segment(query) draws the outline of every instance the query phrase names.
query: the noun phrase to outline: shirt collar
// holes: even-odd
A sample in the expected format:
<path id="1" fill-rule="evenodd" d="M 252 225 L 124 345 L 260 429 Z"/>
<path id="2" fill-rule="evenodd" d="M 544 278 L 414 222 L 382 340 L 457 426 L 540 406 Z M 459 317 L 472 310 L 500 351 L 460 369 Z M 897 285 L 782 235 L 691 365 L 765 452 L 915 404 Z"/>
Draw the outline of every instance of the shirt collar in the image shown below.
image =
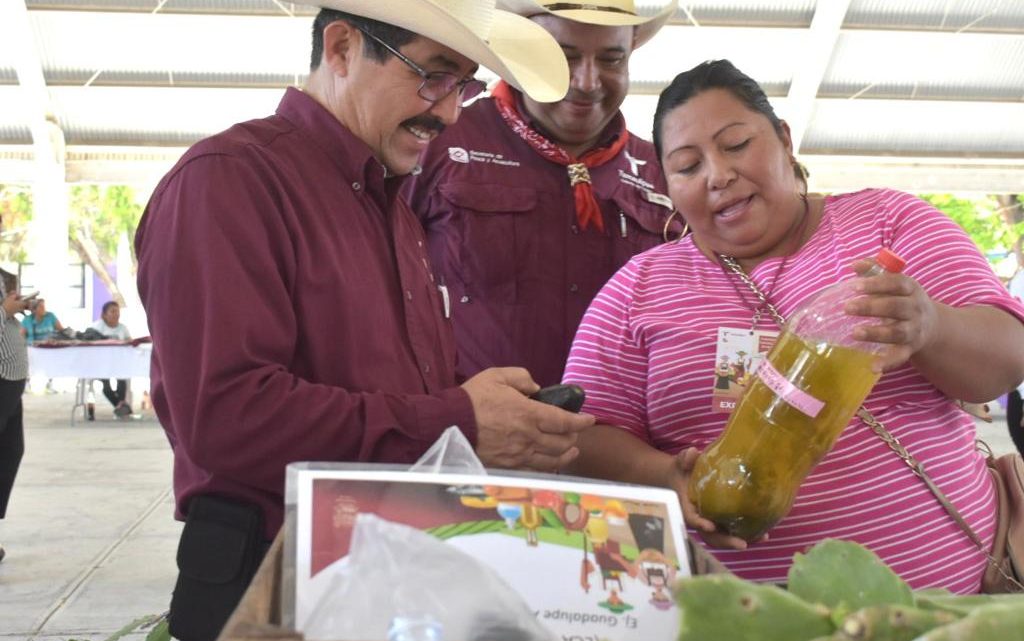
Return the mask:
<path id="1" fill-rule="evenodd" d="M 606 147 L 614 143 L 622 127 L 623 116 L 619 110 L 602 132 L 601 136 L 594 149 Z M 521 92 L 513 87 L 512 92 L 515 98 L 518 111 L 524 118 L 531 129 L 542 135 L 547 136 L 532 115 L 527 109 Z"/>
<path id="2" fill-rule="evenodd" d="M 373 156 L 371 149 L 332 114 L 311 96 L 294 87 L 289 87 L 282 98 L 276 111 L 277 115 L 284 118 L 306 133 L 311 143 L 332 159 L 349 183 L 359 183 L 371 192 L 382 196 L 388 202 L 408 176 L 390 176 L 381 162 Z"/>

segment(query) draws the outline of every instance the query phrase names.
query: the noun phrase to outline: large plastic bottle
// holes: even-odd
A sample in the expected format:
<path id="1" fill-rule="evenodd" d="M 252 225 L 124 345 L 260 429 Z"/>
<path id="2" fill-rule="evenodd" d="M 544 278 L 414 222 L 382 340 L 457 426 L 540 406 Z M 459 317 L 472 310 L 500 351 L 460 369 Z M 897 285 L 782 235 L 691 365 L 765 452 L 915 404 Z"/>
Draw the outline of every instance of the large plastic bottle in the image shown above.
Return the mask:
<path id="1" fill-rule="evenodd" d="M 846 301 L 857 296 L 853 278 L 826 288 L 790 317 L 779 339 L 755 373 L 736 406 L 721 436 L 700 455 L 692 472 L 688 490 L 698 512 L 726 532 L 749 541 L 762 536 L 789 512 L 801 483 L 814 466 L 829 451 L 880 376 L 871 369 L 881 344 L 856 341 L 850 336 L 854 327 L 878 321 L 848 315 L 843 311 Z M 901 271 L 906 263 L 889 249 L 882 249 L 875 259 L 875 265 L 864 276 Z"/>

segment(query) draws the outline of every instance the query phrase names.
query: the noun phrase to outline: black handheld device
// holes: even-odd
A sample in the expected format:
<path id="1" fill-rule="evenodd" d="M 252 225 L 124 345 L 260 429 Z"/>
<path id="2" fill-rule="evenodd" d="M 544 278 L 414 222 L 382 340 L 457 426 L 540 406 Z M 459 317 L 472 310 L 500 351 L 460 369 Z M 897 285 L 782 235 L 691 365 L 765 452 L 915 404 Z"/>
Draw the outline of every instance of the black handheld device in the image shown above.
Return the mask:
<path id="1" fill-rule="evenodd" d="M 562 385 L 554 385 L 540 390 L 529 397 L 534 400 L 553 405 L 571 412 L 579 412 L 584 402 L 585 398 L 584 390 L 577 385 L 567 384 Z"/>

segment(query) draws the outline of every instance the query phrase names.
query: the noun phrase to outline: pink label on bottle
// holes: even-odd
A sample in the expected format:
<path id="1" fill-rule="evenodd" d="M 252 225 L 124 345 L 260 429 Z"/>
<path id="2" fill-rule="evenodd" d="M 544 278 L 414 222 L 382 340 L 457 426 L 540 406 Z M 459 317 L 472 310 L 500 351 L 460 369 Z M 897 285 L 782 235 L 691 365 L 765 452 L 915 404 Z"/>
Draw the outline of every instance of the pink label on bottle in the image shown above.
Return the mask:
<path id="1" fill-rule="evenodd" d="M 815 418 L 824 406 L 824 402 L 796 387 L 774 368 L 768 360 L 764 360 L 758 368 L 756 374 L 761 381 L 787 403 L 811 418 Z"/>

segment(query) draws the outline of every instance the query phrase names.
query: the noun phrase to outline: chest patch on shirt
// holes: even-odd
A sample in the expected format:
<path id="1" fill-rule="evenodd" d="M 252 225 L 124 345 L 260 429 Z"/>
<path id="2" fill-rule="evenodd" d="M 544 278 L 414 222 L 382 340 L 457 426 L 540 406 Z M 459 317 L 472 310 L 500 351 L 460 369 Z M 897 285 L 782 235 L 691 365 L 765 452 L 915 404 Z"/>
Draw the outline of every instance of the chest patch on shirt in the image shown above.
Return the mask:
<path id="1" fill-rule="evenodd" d="M 670 198 L 663 194 L 648 190 L 644 194 L 646 199 L 650 202 L 664 207 L 668 209 L 673 209 L 673 204 Z"/>
<path id="2" fill-rule="evenodd" d="M 641 177 L 637 175 L 634 175 L 622 169 L 618 169 L 618 175 L 621 182 L 645 191 L 650 191 L 654 189 L 654 185 Z"/>
<path id="3" fill-rule="evenodd" d="M 469 150 L 459 147 L 448 147 L 448 157 L 451 161 L 465 164 L 478 163 L 492 164 L 513 167 L 520 167 L 521 163 L 517 160 L 507 158 L 502 154 L 497 154 L 483 151 Z"/>

